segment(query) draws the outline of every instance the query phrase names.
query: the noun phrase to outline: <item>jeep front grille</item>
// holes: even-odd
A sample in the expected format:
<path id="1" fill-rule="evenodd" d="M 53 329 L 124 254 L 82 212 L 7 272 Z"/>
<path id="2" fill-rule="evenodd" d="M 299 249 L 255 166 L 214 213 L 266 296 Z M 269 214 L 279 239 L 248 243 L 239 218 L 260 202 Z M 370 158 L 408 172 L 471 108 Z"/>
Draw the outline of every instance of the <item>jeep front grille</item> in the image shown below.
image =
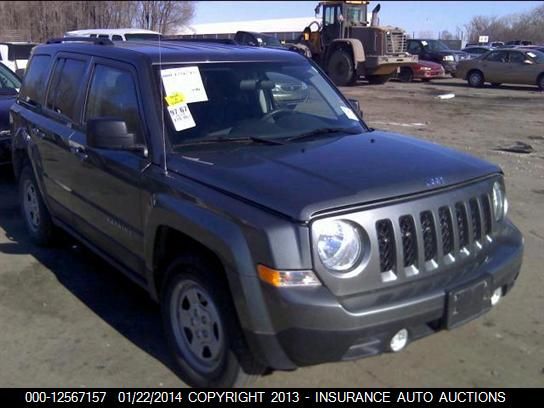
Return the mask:
<path id="1" fill-rule="evenodd" d="M 380 266 L 381 272 L 384 272 L 394 270 L 396 266 L 395 261 L 396 257 L 395 252 L 395 241 L 393 227 L 390 220 L 381 220 L 376 223 L 379 250 L 380 254 Z"/>
<path id="2" fill-rule="evenodd" d="M 417 274 L 417 269 L 424 267 L 433 269 L 438 266 L 439 258 L 443 256 L 445 265 L 454 262 L 459 254 L 467 255 L 470 244 L 474 243 L 478 248 L 482 248 L 484 238 L 490 238 L 493 228 L 490 198 L 487 194 L 457 202 L 451 205 L 443 205 L 434 210 L 420 211 L 417 217 L 411 214 L 401 215 L 398 219 L 398 230 L 391 219 L 381 219 L 376 224 L 376 231 L 381 273 L 389 272 L 387 280 L 399 275 L 403 267 L 406 271 L 405 275 L 412 275 Z M 397 244 L 402 251 L 396 252 Z M 418 228 L 420 236 L 421 242 L 418 241 Z M 426 265 L 419 265 L 419 260 Z M 403 259 L 396 259 L 401 255 Z"/>
<path id="3" fill-rule="evenodd" d="M 407 40 L 405 32 L 399 32 L 391 31 L 386 34 L 386 54 L 398 54 L 403 53 L 407 51 Z"/>

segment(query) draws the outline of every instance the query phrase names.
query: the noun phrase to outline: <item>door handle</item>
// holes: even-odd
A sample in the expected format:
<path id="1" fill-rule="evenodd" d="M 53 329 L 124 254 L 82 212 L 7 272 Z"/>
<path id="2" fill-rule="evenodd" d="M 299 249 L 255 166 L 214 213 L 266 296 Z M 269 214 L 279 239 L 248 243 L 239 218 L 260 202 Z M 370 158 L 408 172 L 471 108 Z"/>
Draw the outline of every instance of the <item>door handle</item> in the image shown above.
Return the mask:
<path id="1" fill-rule="evenodd" d="M 84 147 L 76 146 L 78 147 L 72 147 L 71 150 L 75 155 L 77 157 L 82 161 L 87 159 L 88 157 L 88 155 Z"/>

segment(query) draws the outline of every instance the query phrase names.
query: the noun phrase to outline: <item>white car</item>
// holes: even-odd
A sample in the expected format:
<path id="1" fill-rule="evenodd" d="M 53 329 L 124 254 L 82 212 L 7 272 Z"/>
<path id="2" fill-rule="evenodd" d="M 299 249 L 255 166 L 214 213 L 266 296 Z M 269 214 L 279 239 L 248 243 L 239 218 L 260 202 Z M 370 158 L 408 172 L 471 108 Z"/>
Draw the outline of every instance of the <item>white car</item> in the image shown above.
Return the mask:
<path id="1" fill-rule="evenodd" d="M 90 29 L 70 31 L 65 33 L 63 37 L 80 37 L 103 38 L 107 38 L 113 41 L 149 40 L 157 40 L 161 35 L 161 33 L 154 31 L 144 29 L 122 28 L 120 29 Z"/>
<path id="2" fill-rule="evenodd" d="M 36 44 L 27 42 L 2 42 L 0 45 L 0 62 L 22 77 L 26 68 L 29 57 L 32 49 Z"/>

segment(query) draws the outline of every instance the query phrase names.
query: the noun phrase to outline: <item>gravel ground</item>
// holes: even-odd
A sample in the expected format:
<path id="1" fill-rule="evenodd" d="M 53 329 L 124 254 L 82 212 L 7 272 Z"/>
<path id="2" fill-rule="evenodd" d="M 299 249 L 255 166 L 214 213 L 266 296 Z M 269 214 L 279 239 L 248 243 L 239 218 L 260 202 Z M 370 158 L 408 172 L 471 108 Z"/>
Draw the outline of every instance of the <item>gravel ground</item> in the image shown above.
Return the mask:
<path id="1" fill-rule="evenodd" d="M 448 386 L 463 387 L 544 387 L 544 275 L 542 271 L 544 256 L 544 95 L 533 87 L 468 88 L 461 80 L 449 79 L 428 84 L 391 82 L 380 86 L 368 86 L 362 82 L 354 87 L 341 89 L 347 96 L 359 100 L 368 122 L 373 127 L 412 135 L 463 150 L 501 165 L 506 175 L 506 184 L 510 205 L 510 216 L 523 232 L 526 240 L 526 250 L 522 272 L 514 290 L 487 315 L 451 332 L 442 332 L 414 343 L 403 352 L 350 362 L 321 365 L 290 372 L 278 372 L 261 378 L 255 385 L 265 387 L 400 387 Z M 158 308 L 143 291 L 75 242 L 68 239 L 54 250 L 36 248 L 29 241 L 18 213 L 16 187 L 5 168 L 0 171 L 0 387 L 161 387 L 184 386 L 170 369 L 171 364 L 162 335 Z M 509 153 L 493 150 L 498 146 L 516 141 L 528 143 L 535 149 L 531 154 Z M 454 93 L 455 98 L 440 101 L 436 95 Z"/>

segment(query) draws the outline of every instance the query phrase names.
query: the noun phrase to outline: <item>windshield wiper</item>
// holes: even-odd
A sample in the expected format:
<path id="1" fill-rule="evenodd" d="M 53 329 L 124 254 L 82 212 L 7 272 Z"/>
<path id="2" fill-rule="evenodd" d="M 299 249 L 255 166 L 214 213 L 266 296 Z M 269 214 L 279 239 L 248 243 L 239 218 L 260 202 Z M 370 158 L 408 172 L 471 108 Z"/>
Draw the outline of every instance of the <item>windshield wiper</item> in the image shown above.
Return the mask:
<path id="1" fill-rule="evenodd" d="M 317 136 L 323 135 L 327 135 L 337 133 L 345 133 L 354 135 L 362 133 L 362 132 L 353 128 L 319 128 L 303 133 L 285 139 L 283 140 L 290 141 L 301 140 Z"/>
<path id="2" fill-rule="evenodd" d="M 236 138 L 220 137 L 216 138 L 204 139 L 192 142 L 182 143 L 175 145 L 175 147 L 180 147 L 192 145 L 219 143 L 245 142 L 252 142 L 271 145 L 281 145 L 285 144 L 285 142 L 278 140 L 249 136 L 251 137 L 240 138 Z"/>

